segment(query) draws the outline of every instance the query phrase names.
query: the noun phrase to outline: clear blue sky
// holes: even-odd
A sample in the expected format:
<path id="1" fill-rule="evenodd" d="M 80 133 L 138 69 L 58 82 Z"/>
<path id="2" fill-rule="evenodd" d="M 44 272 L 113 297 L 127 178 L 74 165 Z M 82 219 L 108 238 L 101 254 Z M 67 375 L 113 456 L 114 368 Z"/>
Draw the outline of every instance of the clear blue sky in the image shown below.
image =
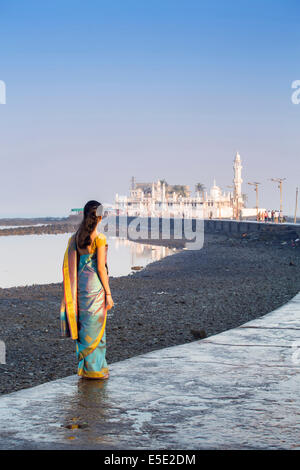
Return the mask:
<path id="1" fill-rule="evenodd" d="M 276 185 L 267 180 L 272 177 L 287 177 L 284 187 L 284 212 L 293 213 L 296 186 L 300 184 L 299 176 L 300 106 L 291 103 L 291 82 L 300 78 L 300 4 L 298 0 L 117 0 L 70 0 L 34 1 L 0 0 L 0 78 L 7 84 L 7 105 L 0 105 L 1 179 L 0 191 L 1 201 L 0 216 L 66 215 L 72 207 L 82 206 L 90 197 L 105 202 L 113 201 L 115 193 L 127 194 L 131 175 L 144 182 L 164 178 L 171 184 L 188 184 L 192 189 L 198 181 L 210 187 L 214 177 L 222 188 L 232 184 L 232 164 L 235 152 L 239 150 L 243 163 L 244 192 L 249 193 L 249 203 L 255 204 L 254 192 L 248 181 L 262 182 L 261 205 L 272 208 L 279 207 L 279 195 Z"/>

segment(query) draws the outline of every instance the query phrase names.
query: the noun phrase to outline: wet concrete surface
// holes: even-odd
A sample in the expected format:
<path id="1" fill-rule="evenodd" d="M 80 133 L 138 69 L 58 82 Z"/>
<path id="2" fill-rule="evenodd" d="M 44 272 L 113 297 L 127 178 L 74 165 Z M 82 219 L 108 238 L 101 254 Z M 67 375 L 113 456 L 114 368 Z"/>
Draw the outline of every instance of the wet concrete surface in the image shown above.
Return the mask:
<path id="1" fill-rule="evenodd" d="M 300 352 L 300 293 L 294 299 L 284 306 L 265 316 L 236 328 L 200 341 L 156 351 L 113 364 L 110 368 L 110 378 L 106 382 L 85 380 L 72 376 L 0 397 L 0 449 L 163 449 L 167 450 L 202 449 L 300 449 Z"/>

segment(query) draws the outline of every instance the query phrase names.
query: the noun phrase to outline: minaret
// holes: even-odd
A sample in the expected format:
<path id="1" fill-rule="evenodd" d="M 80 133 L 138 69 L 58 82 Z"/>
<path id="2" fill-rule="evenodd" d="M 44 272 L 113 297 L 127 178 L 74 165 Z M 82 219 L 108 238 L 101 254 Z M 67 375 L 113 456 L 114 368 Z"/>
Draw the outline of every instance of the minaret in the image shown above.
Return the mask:
<path id="1" fill-rule="evenodd" d="M 165 202 L 166 196 L 166 186 L 164 182 L 162 185 L 162 201 Z"/>
<path id="2" fill-rule="evenodd" d="M 161 184 L 159 179 L 157 183 L 157 189 L 156 187 L 157 191 L 157 192 L 156 194 L 158 198 L 160 198 L 159 200 L 161 201 Z"/>
<path id="3" fill-rule="evenodd" d="M 242 192 L 241 188 L 243 180 L 242 181 L 241 174 L 242 167 L 241 163 L 241 159 L 240 155 L 237 151 L 236 154 L 233 167 L 234 169 L 234 177 L 233 181 L 234 187 L 234 198 L 238 199 L 242 199 Z"/>

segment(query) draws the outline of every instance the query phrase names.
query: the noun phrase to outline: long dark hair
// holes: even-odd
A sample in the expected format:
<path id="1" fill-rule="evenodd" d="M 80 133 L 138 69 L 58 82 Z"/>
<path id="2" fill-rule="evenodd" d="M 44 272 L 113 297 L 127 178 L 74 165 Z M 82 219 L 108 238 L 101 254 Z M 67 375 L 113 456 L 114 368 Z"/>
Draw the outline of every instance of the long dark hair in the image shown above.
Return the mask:
<path id="1" fill-rule="evenodd" d="M 77 243 L 79 248 L 84 249 L 92 243 L 90 235 L 94 230 L 99 222 L 99 217 L 96 213 L 98 207 L 102 205 L 98 201 L 92 200 L 87 202 L 84 208 L 84 217 L 81 223 L 77 232 Z"/>

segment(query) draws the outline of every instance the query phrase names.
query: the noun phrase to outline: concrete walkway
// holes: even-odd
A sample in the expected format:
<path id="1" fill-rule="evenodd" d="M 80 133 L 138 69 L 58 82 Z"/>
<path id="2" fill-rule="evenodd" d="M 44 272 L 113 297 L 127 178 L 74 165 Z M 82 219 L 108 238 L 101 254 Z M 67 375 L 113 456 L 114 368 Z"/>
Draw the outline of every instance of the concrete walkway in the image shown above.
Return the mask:
<path id="1" fill-rule="evenodd" d="M 107 382 L 85 381 L 73 376 L 0 397 L 0 449 L 60 449 L 65 448 L 88 449 L 270 449 L 300 449 L 300 353 L 297 359 L 297 348 L 300 344 L 300 294 L 286 305 L 263 317 L 232 330 L 195 342 L 142 355 L 111 365 L 111 377 Z"/>

